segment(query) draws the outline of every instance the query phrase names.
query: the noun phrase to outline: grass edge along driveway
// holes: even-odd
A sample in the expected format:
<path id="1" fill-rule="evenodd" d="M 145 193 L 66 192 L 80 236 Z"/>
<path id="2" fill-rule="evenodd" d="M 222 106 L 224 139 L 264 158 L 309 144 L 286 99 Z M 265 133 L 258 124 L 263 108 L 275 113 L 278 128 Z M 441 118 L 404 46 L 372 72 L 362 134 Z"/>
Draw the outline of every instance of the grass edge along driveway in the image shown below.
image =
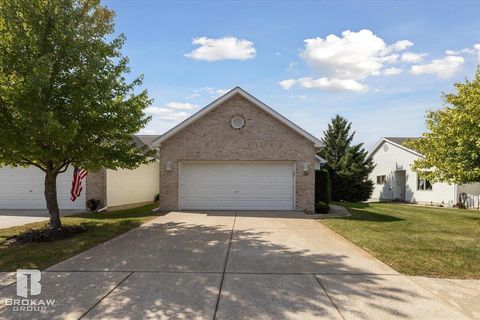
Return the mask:
<path id="1" fill-rule="evenodd" d="M 351 217 L 327 219 L 322 219 L 321 222 L 401 273 L 412 275 L 444 278 L 475 279 L 480 279 L 480 211 L 424 207 L 406 204 L 386 203 L 339 203 L 350 211 Z"/>
<path id="2" fill-rule="evenodd" d="M 14 227 L 4 229 L 0 229 L 0 272 L 13 271 L 20 268 L 25 268 L 44 269 L 121 234 L 138 226 L 162 214 L 163 213 L 150 211 L 159 204 L 150 204 L 145 206 L 118 211 L 109 212 L 93 213 L 89 212 L 71 216 L 62 217 L 62 225 L 82 225 L 88 228 L 87 232 L 66 239 L 50 242 L 20 245 L 6 245 L 7 238 L 30 229 L 40 228 L 46 225 L 45 221 Z"/>

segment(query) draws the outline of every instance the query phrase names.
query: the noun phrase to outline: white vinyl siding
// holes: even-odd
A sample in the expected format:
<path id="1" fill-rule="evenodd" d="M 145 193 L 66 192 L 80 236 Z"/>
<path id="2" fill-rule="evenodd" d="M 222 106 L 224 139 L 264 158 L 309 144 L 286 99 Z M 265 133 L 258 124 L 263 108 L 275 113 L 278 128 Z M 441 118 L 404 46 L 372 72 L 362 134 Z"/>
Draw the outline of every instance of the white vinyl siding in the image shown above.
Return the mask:
<path id="1" fill-rule="evenodd" d="M 446 183 L 436 183 L 432 184 L 432 190 L 418 190 L 418 174 L 412 170 L 411 166 L 415 160 L 420 157 L 388 142 L 383 142 L 372 155 L 373 160 L 376 166 L 370 175 L 370 179 L 375 182 L 378 176 L 386 175 L 386 179 L 384 184 L 375 184 L 371 199 L 374 200 L 391 200 L 395 199 L 395 190 L 396 186 L 395 179 L 395 172 L 405 171 L 405 194 L 404 198 L 407 202 L 426 203 L 443 203 L 446 205 L 452 205 L 455 201 L 455 197 L 454 184 L 450 185 Z M 389 148 L 382 148 L 386 143 Z"/>
<path id="2" fill-rule="evenodd" d="M 257 161 L 221 161 L 219 162 L 182 162 L 180 166 L 180 209 L 229 210 L 294 210 L 294 167 L 293 162 Z"/>

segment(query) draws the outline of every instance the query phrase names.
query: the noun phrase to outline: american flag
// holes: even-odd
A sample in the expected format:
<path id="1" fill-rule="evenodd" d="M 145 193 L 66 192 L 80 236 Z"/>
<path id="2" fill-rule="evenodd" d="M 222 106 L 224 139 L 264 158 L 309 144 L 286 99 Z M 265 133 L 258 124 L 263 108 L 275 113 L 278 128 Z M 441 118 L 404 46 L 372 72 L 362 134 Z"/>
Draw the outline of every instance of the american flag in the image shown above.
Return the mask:
<path id="1" fill-rule="evenodd" d="M 70 198 L 72 202 L 76 200 L 80 195 L 82 190 L 82 182 L 83 178 L 85 178 L 87 174 L 86 170 L 75 167 L 74 169 L 73 176 L 71 192 L 71 198 Z"/>

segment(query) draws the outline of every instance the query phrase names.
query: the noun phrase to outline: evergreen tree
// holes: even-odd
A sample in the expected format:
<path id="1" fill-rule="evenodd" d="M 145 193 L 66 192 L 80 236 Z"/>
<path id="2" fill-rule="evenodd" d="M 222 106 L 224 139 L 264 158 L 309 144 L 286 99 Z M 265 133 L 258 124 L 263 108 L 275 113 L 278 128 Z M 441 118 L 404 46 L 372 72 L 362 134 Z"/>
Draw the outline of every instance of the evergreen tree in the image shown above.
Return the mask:
<path id="1" fill-rule="evenodd" d="M 324 134 L 322 141 L 325 145 L 319 153 L 327 162 L 327 169 L 330 173 L 332 188 L 332 200 L 337 201 L 364 201 L 369 198 L 373 189 L 373 182 L 367 178 L 372 171 L 374 167 L 372 159 L 366 158 L 368 154 L 364 148 L 362 143 L 354 145 L 351 144 L 356 132 L 351 132 L 351 123 L 346 119 L 337 114 L 332 120 Z"/>

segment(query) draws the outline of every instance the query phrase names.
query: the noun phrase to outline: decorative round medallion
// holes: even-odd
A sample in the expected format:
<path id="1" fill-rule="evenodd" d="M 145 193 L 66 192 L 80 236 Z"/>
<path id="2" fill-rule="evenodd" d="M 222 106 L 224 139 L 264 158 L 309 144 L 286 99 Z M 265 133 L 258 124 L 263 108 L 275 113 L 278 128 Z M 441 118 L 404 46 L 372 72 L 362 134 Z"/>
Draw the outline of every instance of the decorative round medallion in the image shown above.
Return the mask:
<path id="1" fill-rule="evenodd" d="M 384 144 L 383 147 L 384 152 L 387 152 L 389 148 L 390 147 L 386 144 Z"/>
<path id="2" fill-rule="evenodd" d="M 243 128 L 245 124 L 245 120 L 240 116 L 234 116 L 231 120 L 231 124 L 232 128 L 237 129 L 237 130 Z"/>

